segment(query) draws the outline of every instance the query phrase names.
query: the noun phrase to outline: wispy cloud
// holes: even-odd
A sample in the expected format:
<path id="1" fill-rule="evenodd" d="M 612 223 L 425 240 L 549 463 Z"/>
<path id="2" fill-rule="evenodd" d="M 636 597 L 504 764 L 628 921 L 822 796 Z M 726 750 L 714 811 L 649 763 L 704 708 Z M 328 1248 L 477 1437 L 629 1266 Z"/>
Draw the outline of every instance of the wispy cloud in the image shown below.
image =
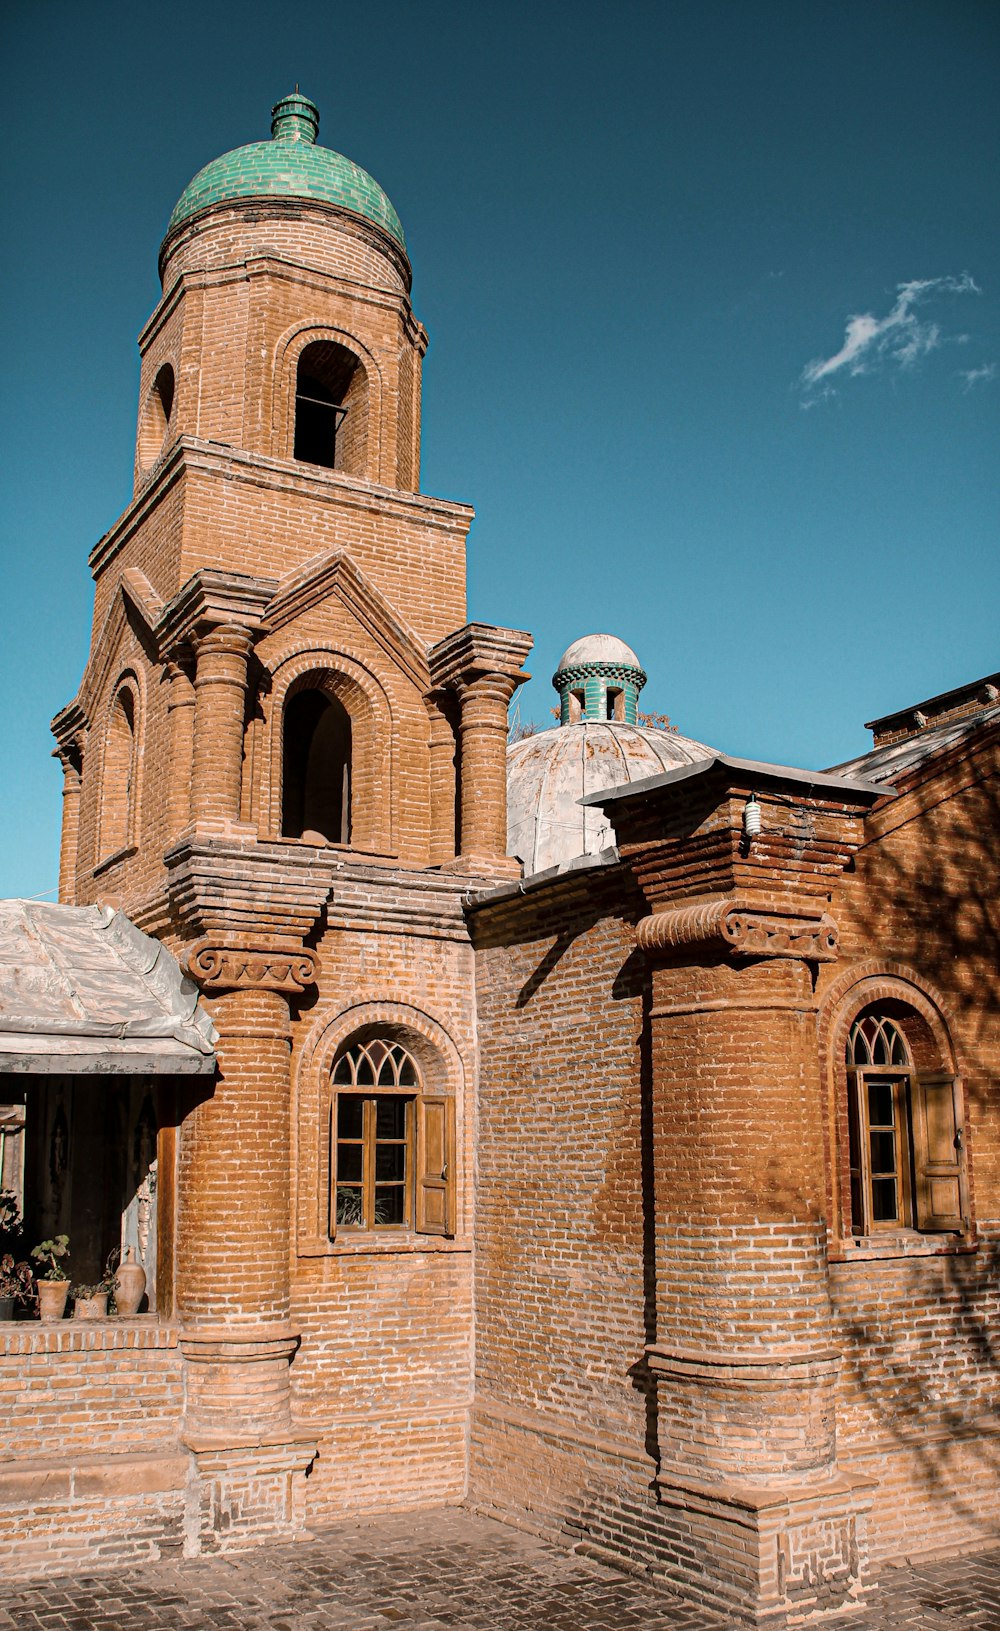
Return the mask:
<path id="1" fill-rule="evenodd" d="M 994 361 L 968 370 L 959 371 L 959 377 L 964 381 L 963 390 L 966 394 L 978 386 L 994 380 L 997 374 L 997 365 Z"/>
<path id="2" fill-rule="evenodd" d="M 912 369 L 920 359 L 938 348 L 945 340 L 940 323 L 929 319 L 925 314 L 927 303 L 941 296 L 981 292 L 969 273 L 960 276 L 908 281 L 898 286 L 895 301 L 890 311 L 881 319 L 872 314 L 853 315 L 847 318 L 844 341 L 839 351 L 827 358 L 814 359 L 803 371 L 799 382 L 804 394 L 803 406 L 807 406 L 835 394 L 834 381 L 874 372 L 885 367 Z M 978 375 L 979 369 L 967 372 Z"/>

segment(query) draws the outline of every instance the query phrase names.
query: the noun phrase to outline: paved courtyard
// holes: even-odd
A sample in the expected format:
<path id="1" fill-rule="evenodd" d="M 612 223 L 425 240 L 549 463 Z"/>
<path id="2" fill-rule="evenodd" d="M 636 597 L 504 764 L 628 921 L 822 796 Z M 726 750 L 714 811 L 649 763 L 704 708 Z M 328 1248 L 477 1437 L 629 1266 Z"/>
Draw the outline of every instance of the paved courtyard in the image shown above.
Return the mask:
<path id="1" fill-rule="evenodd" d="M 0 1590 L 0 1631 L 440 1631 L 702 1631 L 727 1631 L 729 1619 L 686 1607 L 670 1594 L 492 1522 L 456 1510 L 438 1510 L 339 1525 L 300 1545 L 262 1549 L 233 1558 L 167 1562 L 96 1576 L 69 1576 L 47 1585 Z M 915 1568 L 887 1570 L 877 1607 L 837 1622 L 841 1631 L 1000 1631 L 1000 1549 Z"/>

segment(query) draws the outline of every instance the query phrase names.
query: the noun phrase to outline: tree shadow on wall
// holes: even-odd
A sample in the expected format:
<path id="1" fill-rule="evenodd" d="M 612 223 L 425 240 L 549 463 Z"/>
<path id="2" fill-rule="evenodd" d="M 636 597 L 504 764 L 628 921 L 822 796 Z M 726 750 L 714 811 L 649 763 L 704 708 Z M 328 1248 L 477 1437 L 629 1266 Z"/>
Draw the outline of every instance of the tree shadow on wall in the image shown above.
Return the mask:
<path id="1" fill-rule="evenodd" d="M 642 1005 L 642 1021 L 638 1041 L 639 1090 L 639 1153 L 641 1196 L 643 1310 L 644 1341 L 647 1347 L 657 1340 L 655 1181 L 653 1127 L 653 1088 L 651 1007 L 652 991 L 648 959 L 643 953 L 633 950 L 620 970 L 611 989 L 615 1001 L 640 997 Z M 645 1415 L 644 1449 L 659 1471 L 659 1440 L 656 1381 L 649 1366 L 646 1352 L 626 1371 L 633 1387 L 643 1400 Z"/>
<path id="2" fill-rule="evenodd" d="M 911 820 L 858 854 L 848 908 L 866 955 L 908 966 L 940 994 L 965 1092 L 971 1210 L 980 1235 L 978 1251 L 868 1264 L 866 1277 L 835 1273 L 831 1278 L 834 1319 L 843 1335 L 843 1384 L 871 1423 L 871 1438 L 862 1430 L 855 1441 L 858 1454 L 906 1452 L 928 1497 L 944 1503 L 977 1537 L 1000 1540 L 1000 1524 L 982 1512 L 982 1492 L 997 1487 L 1000 1463 L 1000 1172 L 995 1163 L 1000 1137 L 1000 877 L 996 841 L 1000 828 L 1000 783 L 997 746 L 982 745 L 971 785 L 941 799 L 942 781 L 930 780 L 907 796 L 920 806 Z M 890 1296 L 884 1281 L 899 1275 Z"/>

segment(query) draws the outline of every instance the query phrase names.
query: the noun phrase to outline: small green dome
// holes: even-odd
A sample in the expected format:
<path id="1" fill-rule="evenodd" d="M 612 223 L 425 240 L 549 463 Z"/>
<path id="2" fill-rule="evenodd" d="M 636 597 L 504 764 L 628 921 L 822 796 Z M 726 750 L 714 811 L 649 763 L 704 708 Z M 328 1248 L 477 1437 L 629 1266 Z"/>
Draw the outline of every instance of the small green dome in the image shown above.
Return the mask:
<path id="1" fill-rule="evenodd" d="M 218 157 L 202 169 L 186 187 L 171 216 L 167 234 L 197 212 L 213 204 L 236 199 L 275 196 L 316 200 L 340 206 L 374 223 L 405 248 L 403 228 L 387 195 L 368 173 L 338 152 L 316 145 L 320 116 L 314 103 L 297 92 L 280 100 L 272 111 L 272 141 L 247 144 Z"/>

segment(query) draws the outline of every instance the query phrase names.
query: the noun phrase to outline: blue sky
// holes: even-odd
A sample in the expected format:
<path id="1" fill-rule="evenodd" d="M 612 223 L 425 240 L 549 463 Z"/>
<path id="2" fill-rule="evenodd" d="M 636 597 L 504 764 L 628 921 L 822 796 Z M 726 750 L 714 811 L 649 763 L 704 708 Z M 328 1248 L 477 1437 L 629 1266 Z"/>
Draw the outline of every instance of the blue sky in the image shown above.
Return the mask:
<path id="1" fill-rule="evenodd" d="M 138 374 L 137 334 L 157 299 L 156 254 L 172 205 L 195 170 L 224 150 L 268 135 L 270 105 L 297 82 L 321 107 L 321 139 L 371 170 L 400 211 L 414 268 L 414 307 L 432 335 L 424 382 L 423 490 L 477 507 L 470 551 L 470 616 L 533 630 L 536 642 L 520 716 L 548 724 L 549 680 L 562 649 L 581 633 L 608 629 L 636 647 L 651 678 L 642 700 L 691 735 L 733 753 L 817 768 L 865 750 L 863 721 L 997 669 L 1000 401 L 999 8 L 988 0 L 667 0 L 379 3 L 350 8 L 304 0 L 285 15 L 255 2 L 162 6 L 8 0 L 2 25 L 4 266 L 2 435 L 6 634 L 2 656 L 0 894 L 39 895 L 56 886 L 60 779 L 49 753 L 48 719 L 75 694 L 87 653 L 92 590 L 85 557 L 130 499 Z"/>

